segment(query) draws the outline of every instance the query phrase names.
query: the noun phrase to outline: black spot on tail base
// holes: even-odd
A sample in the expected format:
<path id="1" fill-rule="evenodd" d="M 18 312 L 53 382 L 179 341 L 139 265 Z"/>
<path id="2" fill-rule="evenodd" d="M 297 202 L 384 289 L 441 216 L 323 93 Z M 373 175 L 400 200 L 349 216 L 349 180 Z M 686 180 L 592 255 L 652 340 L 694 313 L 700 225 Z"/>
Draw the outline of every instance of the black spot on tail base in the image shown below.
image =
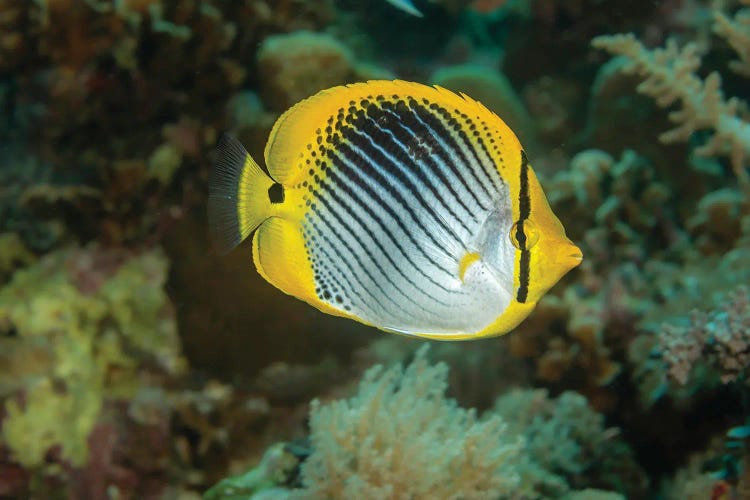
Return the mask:
<path id="1" fill-rule="evenodd" d="M 278 183 L 274 183 L 268 190 L 268 194 L 270 202 L 274 204 L 283 203 L 285 198 L 285 192 L 282 184 Z"/>

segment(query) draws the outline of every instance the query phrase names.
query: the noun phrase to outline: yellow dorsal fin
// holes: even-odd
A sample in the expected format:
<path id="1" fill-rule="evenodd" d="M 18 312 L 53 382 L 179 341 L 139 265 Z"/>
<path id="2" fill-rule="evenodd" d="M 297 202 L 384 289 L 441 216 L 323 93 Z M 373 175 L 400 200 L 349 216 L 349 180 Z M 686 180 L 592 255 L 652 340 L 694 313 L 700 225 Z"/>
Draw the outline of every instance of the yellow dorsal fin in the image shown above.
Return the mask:
<path id="1" fill-rule="evenodd" d="M 348 111 L 351 106 L 361 109 L 360 101 L 380 95 L 389 96 L 423 98 L 450 107 L 485 114 L 509 133 L 504 135 L 515 137 L 503 122 L 489 112 L 478 102 L 464 95 L 459 96 L 447 89 L 398 80 L 392 81 L 375 80 L 364 83 L 358 83 L 330 88 L 300 102 L 285 112 L 276 122 L 270 134 L 265 151 L 266 166 L 272 178 L 281 184 L 290 185 L 303 177 L 308 172 L 302 160 L 308 150 L 308 144 L 313 148 L 317 129 L 326 129 L 329 118 L 335 117 L 339 110 Z"/>

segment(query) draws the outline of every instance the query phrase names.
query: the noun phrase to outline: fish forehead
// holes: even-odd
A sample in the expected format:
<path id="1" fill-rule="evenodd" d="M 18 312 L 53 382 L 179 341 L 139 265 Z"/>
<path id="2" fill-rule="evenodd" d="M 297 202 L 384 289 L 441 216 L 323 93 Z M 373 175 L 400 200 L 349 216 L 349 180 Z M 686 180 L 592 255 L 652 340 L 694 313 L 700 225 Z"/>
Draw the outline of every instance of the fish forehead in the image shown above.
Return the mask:
<path id="1" fill-rule="evenodd" d="M 458 263 L 466 252 L 482 250 L 488 217 L 500 209 L 509 216 L 512 211 L 508 185 L 501 174 L 505 157 L 503 140 L 488 116 L 415 93 L 374 93 L 344 102 L 334 112 L 324 116 L 300 159 L 306 170 L 295 186 L 301 192 L 302 228 L 316 284 L 316 293 L 321 301 L 377 326 L 404 332 L 476 331 L 502 312 L 508 301 L 498 299 L 513 283 L 497 283 L 496 273 L 477 273 L 469 288 L 458 278 Z M 512 274 L 512 258 L 504 276 Z"/>

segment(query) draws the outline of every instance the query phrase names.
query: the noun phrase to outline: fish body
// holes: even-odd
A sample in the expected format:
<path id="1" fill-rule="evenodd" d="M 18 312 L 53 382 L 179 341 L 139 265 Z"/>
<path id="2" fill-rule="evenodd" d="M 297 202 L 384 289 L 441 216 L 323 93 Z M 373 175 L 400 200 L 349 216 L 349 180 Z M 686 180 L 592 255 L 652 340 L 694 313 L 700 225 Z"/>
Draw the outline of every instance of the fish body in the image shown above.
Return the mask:
<path id="1" fill-rule="evenodd" d="M 273 285 L 327 313 L 347 317 L 387 331 L 446 340 L 470 339 L 504 334 L 519 324 L 531 311 L 543 294 L 582 259 L 580 250 L 566 238 L 563 227 L 550 208 L 518 139 L 502 120 L 473 99 L 441 88 L 400 81 L 375 81 L 329 89 L 299 103 L 278 118 L 265 149 L 266 174 L 235 139 L 227 137 L 221 144 L 209 188 L 209 223 L 218 249 L 226 253 L 253 232 L 253 259 L 260 274 Z"/>
<path id="2" fill-rule="evenodd" d="M 411 0 L 385 0 L 390 4 L 403 11 L 414 16 L 419 17 L 423 17 L 423 14 L 416 8 Z"/>

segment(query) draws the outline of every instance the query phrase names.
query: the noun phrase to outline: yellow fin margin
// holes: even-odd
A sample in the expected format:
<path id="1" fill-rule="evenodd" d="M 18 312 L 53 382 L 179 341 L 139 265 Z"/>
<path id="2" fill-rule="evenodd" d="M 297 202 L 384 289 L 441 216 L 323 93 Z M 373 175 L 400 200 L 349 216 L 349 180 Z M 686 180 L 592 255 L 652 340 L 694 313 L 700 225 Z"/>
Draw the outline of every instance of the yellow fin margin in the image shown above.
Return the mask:
<path id="1" fill-rule="evenodd" d="M 298 103 L 283 114 L 276 122 L 269 136 L 264 155 L 267 167 L 272 178 L 285 185 L 290 185 L 300 180 L 307 173 L 302 160 L 318 128 L 325 127 L 328 119 L 336 115 L 340 108 L 348 109 L 351 105 L 358 106 L 361 99 L 380 95 L 424 98 L 441 105 L 460 109 L 465 112 L 471 112 L 497 127 L 499 133 L 509 138 L 509 144 L 520 146 L 514 133 L 503 121 L 478 102 L 465 95 L 458 95 L 447 89 L 398 80 L 390 81 L 373 80 L 365 83 L 358 83 L 335 87 L 323 91 Z"/>
<path id="2" fill-rule="evenodd" d="M 253 238 L 253 259 L 257 270 L 262 277 L 285 293 L 296 297 L 312 305 L 323 312 L 334 315 L 349 317 L 342 312 L 319 300 L 315 291 L 315 283 L 311 266 L 307 254 L 301 232 L 296 224 L 287 220 L 277 217 L 272 217 L 261 224 Z"/>

